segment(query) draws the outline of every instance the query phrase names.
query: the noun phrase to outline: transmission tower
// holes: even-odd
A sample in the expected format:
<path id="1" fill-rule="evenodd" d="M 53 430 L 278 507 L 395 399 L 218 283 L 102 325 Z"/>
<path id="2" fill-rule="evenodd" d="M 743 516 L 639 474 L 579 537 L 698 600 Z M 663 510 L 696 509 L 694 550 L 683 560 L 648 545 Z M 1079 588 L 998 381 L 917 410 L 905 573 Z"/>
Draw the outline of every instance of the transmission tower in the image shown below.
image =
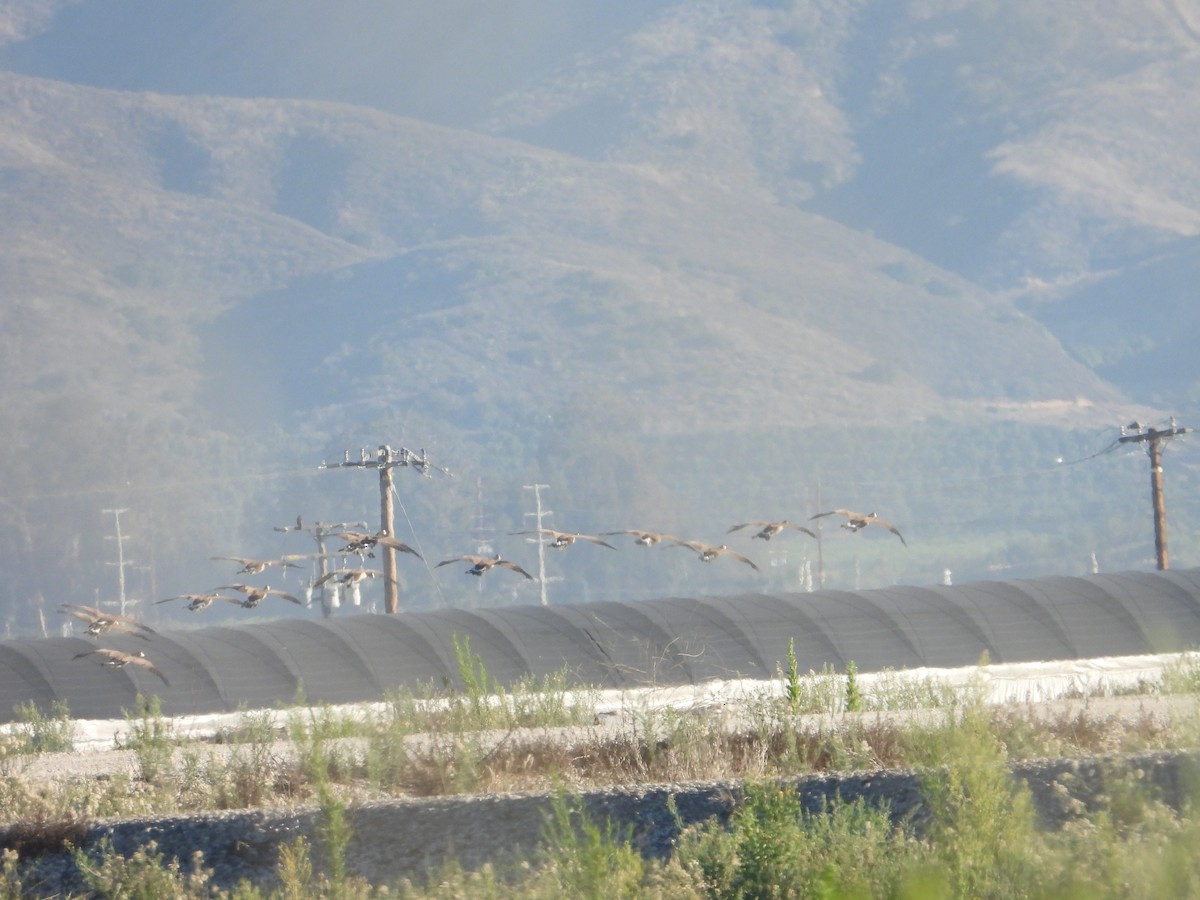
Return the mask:
<path id="1" fill-rule="evenodd" d="M 117 562 L 106 562 L 106 565 L 117 567 L 118 585 L 118 599 L 117 603 L 120 615 L 125 616 L 129 602 L 126 595 L 126 586 L 125 569 L 133 565 L 133 560 L 126 560 L 124 554 L 124 536 L 121 529 L 120 515 L 129 510 L 126 508 L 102 509 L 102 514 L 112 514 L 114 518 L 114 524 L 115 534 L 105 536 L 105 540 L 114 540 L 117 551 Z"/>
<path id="2" fill-rule="evenodd" d="M 553 515 L 553 511 L 544 508 L 542 504 L 541 490 L 548 489 L 549 485 L 536 483 L 522 486 L 527 490 L 532 490 L 534 494 L 535 508 L 533 512 L 524 513 L 525 519 L 534 518 L 538 529 L 545 527 L 542 522 L 545 517 Z M 544 606 L 548 605 L 547 580 L 545 565 L 545 541 L 539 536 L 535 539 L 538 550 L 540 604 Z"/>

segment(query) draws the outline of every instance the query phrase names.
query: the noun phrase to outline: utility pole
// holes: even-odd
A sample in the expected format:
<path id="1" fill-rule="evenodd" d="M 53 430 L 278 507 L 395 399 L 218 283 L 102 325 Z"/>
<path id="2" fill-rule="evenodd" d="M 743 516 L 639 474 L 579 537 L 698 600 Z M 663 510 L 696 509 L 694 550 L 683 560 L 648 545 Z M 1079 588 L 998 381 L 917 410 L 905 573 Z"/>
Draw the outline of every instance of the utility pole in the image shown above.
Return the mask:
<path id="1" fill-rule="evenodd" d="M 536 483 L 531 485 L 523 485 L 524 489 L 533 491 L 535 500 L 535 511 L 531 513 L 525 513 L 526 518 L 533 517 L 537 520 L 535 527 L 539 529 L 543 527 L 543 517 L 553 515 L 553 511 L 542 508 L 541 490 L 550 486 Z M 543 606 L 548 606 L 547 579 L 545 565 L 545 543 L 540 535 L 536 539 L 538 550 L 540 601 Z"/>
<path id="2" fill-rule="evenodd" d="M 823 528 L 819 522 L 815 529 L 816 533 L 817 553 L 817 584 L 820 589 L 824 589 L 826 581 L 826 577 L 823 556 Z M 822 511 L 821 490 L 821 483 L 818 481 L 814 489 L 814 504 L 819 513 Z"/>
<path id="3" fill-rule="evenodd" d="M 126 567 L 132 565 L 132 561 L 125 560 L 123 549 L 123 536 L 120 525 L 120 514 L 128 511 L 127 507 L 117 509 L 103 509 L 102 514 L 113 514 L 116 534 L 105 538 L 115 540 L 117 551 L 117 563 L 107 562 L 106 565 L 115 565 L 117 569 L 119 593 L 118 605 L 120 615 L 125 616 L 127 612 L 127 605 L 125 571 Z"/>
<path id="4" fill-rule="evenodd" d="M 325 524 L 320 522 L 310 525 L 303 524 L 302 519 L 298 518 L 296 525 L 277 526 L 274 530 L 281 533 L 294 532 L 304 532 L 311 533 L 317 546 L 316 555 L 319 573 L 315 580 L 310 574 L 306 597 L 311 603 L 312 586 L 315 581 L 329 574 L 330 569 L 329 562 L 330 555 L 327 550 L 326 540 L 329 536 L 352 530 L 364 530 L 368 527 L 365 521 Z M 334 607 L 326 591 L 326 585 L 321 586 L 322 612 L 324 617 L 329 618 L 332 614 Z M 338 584 L 328 585 L 335 600 L 337 596 Z"/>
<path id="5" fill-rule="evenodd" d="M 1165 508 L 1163 490 L 1162 456 L 1164 451 L 1164 442 L 1178 435 L 1186 434 L 1190 429 L 1177 427 L 1173 416 L 1167 429 L 1158 429 L 1152 426 L 1143 426 L 1136 421 L 1122 427 L 1118 443 L 1144 443 L 1150 459 L 1151 475 L 1151 495 L 1154 519 L 1157 570 L 1168 570 L 1168 562 Z"/>
<path id="6" fill-rule="evenodd" d="M 318 469 L 349 468 L 359 468 L 378 469 L 379 475 L 381 522 L 379 534 L 394 537 L 394 518 L 392 469 L 399 467 L 410 467 L 429 478 L 432 469 L 453 477 L 449 470 L 430 463 L 423 448 L 419 454 L 402 447 L 395 451 L 389 445 L 380 445 L 373 459 L 363 447 L 358 460 L 351 460 L 349 451 L 344 451 L 343 462 L 332 464 L 323 461 Z M 396 614 L 399 609 L 399 592 L 394 548 L 382 546 L 383 562 L 385 589 L 385 611 L 389 614 Z"/>
<path id="7" fill-rule="evenodd" d="M 484 497 L 481 477 L 477 477 L 476 490 L 476 510 L 473 531 L 476 554 L 482 556 L 491 556 L 495 553 L 491 538 L 495 530 L 485 512 Z M 483 594 L 483 579 L 479 578 L 477 587 L 478 593 Z"/>

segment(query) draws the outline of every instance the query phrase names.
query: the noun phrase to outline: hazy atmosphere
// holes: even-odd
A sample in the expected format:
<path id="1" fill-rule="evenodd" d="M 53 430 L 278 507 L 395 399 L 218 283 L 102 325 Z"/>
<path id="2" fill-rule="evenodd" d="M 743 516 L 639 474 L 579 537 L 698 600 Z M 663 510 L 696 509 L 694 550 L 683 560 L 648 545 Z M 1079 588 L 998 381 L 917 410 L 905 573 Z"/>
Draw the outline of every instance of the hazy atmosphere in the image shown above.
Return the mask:
<path id="1" fill-rule="evenodd" d="M 275 560 L 317 549 L 295 522 L 380 524 L 379 476 L 373 468 L 318 468 L 405 446 L 452 473 L 395 469 L 395 535 L 420 554 L 399 554 L 401 609 L 539 603 L 542 585 L 507 570 L 472 579 L 452 557 L 497 554 L 538 575 L 537 526 L 606 537 L 544 552 L 549 603 L 878 586 L 1154 569 L 1156 560 L 1146 442 L 1119 442 L 1123 428 L 1200 427 L 1200 3 L 1195 0 L 738 2 L 285 3 L 146 4 L 129 0 L 0 0 L 0 229 L 0 393 L 9 437 L 0 456 L 0 635 L 60 634 L 59 603 L 125 604 L 149 621 L 193 625 L 276 616 L 322 617 L 321 604 L 187 609 L 155 601 L 248 580 L 303 597 L 317 561 L 248 576 L 229 557 Z M 1200 561 L 1200 434 L 1166 441 L 1164 477 L 1171 568 Z M 706 564 L 684 545 L 637 546 L 630 530 L 659 532 L 735 550 Z M 896 528 L 844 529 L 834 508 L 877 512 Z M 372 578 L 334 616 L 380 608 L 381 580 Z M 786 519 L 808 528 L 757 540 L 755 523 Z"/>

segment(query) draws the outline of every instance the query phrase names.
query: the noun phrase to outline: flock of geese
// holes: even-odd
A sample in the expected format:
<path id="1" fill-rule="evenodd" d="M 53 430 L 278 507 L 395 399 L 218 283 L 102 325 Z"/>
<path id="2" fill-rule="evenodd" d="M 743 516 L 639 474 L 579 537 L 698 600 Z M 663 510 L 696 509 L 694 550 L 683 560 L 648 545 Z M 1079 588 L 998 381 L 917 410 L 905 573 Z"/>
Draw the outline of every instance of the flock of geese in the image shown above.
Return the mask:
<path id="1" fill-rule="evenodd" d="M 748 557 L 725 544 L 715 545 L 693 540 L 685 540 L 665 533 L 636 529 L 627 529 L 591 535 L 578 532 L 563 532 L 546 528 L 512 532 L 511 535 L 537 535 L 549 538 L 546 545 L 563 550 L 581 540 L 616 550 L 614 546 L 602 538 L 620 535 L 633 535 L 635 545 L 651 547 L 661 544 L 684 547 L 697 553 L 701 561 L 710 562 L 722 556 L 729 556 L 759 571 L 759 567 Z M 815 514 L 811 519 L 818 519 L 833 515 L 843 516 L 846 520 L 841 527 L 855 533 L 871 525 L 883 527 L 898 537 L 906 547 L 908 543 L 893 524 L 874 513 L 858 513 L 844 508 Z M 788 529 L 803 532 L 816 540 L 817 534 L 805 526 L 784 519 L 775 521 L 765 520 L 754 520 L 732 526 L 726 533 L 731 533 L 747 528 L 758 529 L 752 538 L 768 541 Z M 468 574 L 479 576 L 496 567 L 508 568 L 532 580 L 533 576 L 521 567 L 497 554 L 493 557 L 465 555 L 438 562 L 436 568 L 461 561 L 469 563 Z"/>
<path id="2" fill-rule="evenodd" d="M 95 638 L 113 631 L 134 636 L 148 641 L 156 632 L 150 627 L 131 617 L 102 612 L 92 607 L 73 604 L 60 604 L 59 612 L 87 623 L 86 634 Z M 109 648 L 98 648 L 75 654 L 73 660 L 99 656 L 103 665 L 110 668 L 120 668 L 130 665 L 150 672 L 169 685 L 167 678 L 141 650 L 131 653 Z"/>
<path id="3" fill-rule="evenodd" d="M 509 536 L 536 536 L 544 538 L 547 546 L 563 550 L 582 541 L 614 550 L 618 548 L 604 538 L 620 535 L 631 535 L 636 545 L 650 547 L 659 545 L 683 547 L 694 552 L 706 563 L 726 555 L 758 570 L 753 560 L 725 544 L 716 545 L 694 540 L 687 540 L 661 532 L 633 529 L 605 532 L 596 535 L 540 528 L 513 532 Z M 201 611 L 216 601 L 228 602 L 252 609 L 268 596 L 276 596 L 297 604 L 304 603 L 294 595 L 270 587 L 256 588 L 234 583 L 203 594 L 182 594 L 156 602 L 185 601 L 189 611 Z M 344 530 L 335 533 L 346 543 L 335 555 L 357 554 L 361 563 L 374 556 L 376 547 L 381 546 L 425 560 L 417 550 L 383 531 L 372 534 L 360 531 Z M 457 563 L 467 563 L 466 573 L 480 577 L 495 568 L 508 569 L 532 581 L 535 577 L 520 565 L 497 554 L 493 556 L 463 554 L 435 563 L 434 569 Z M 811 520 L 837 515 L 845 519 L 841 527 L 854 533 L 870 526 L 879 526 L 893 533 L 906 545 L 905 539 L 892 523 L 872 512 L 861 513 L 841 508 L 815 514 Z M 729 527 L 728 534 L 750 528 L 756 529 L 751 539 L 770 540 L 787 530 L 801 532 L 815 539 L 817 534 L 807 526 L 784 520 L 753 520 Z M 313 589 L 329 583 L 353 586 L 366 580 L 384 576 L 382 571 L 361 566 L 357 568 L 341 568 L 323 575 L 312 584 Z M 272 560 L 254 559 L 236 556 L 219 556 L 212 559 L 233 561 L 240 565 L 239 573 L 259 574 L 271 567 L 299 568 L 293 560 L 304 557 L 295 556 Z M 295 525 L 279 526 L 274 529 L 283 533 L 308 530 L 298 515 Z M 239 591 L 246 596 L 238 597 L 221 594 L 225 590 Z"/>
<path id="4" fill-rule="evenodd" d="M 614 550 L 618 548 L 604 538 L 629 534 L 638 547 L 676 546 L 691 550 L 705 563 L 727 556 L 760 571 L 754 560 L 723 543 L 716 545 L 694 540 L 687 540 L 662 532 L 633 529 L 605 532 L 595 535 L 541 528 L 512 532 L 510 536 L 539 536 L 548 547 L 564 550 L 582 541 Z M 365 567 L 365 559 L 375 557 L 375 549 L 380 546 L 424 559 L 417 550 L 389 534 L 347 530 L 335 532 L 345 544 L 334 556 L 357 555 L 360 566 L 336 568 L 312 582 L 313 589 L 330 583 L 355 588 L 364 581 L 385 575 L 381 570 Z M 227 602 L 249 610 L 272 596 L 301 606 L 306 602 L 291 593 L 266 585 L 261 587 L 242 583 L 229 583 L 205 593 L 186 593 L 156 601 L 160 603 L 183 601 L 190 612 L 200 612 L 216 602 Z M 94 638 L 114 631 L 149 641 L 155 630 L 131 617 L 107 613 L 91 607 L 62 603 L 59 612 L 86 623 L 86 634 Z M 169 685 L 167 679 L 142 650 L 131 653 L 108 648 L 99 648 L 75 654 L 74 660 L 98 656 L 103 665 L 114 669 L 131 666 L 150 672 Z M 521 566 L 497 554 L 493 556 L 466 554 L 439 561 L 434 568 L 466 562 L 465 573 L 480 577 L 496 568 L 508 569 L 531 581 L 535 578 Z M 873 525 L 888 530 L 907 546 L 904 537 L 892 523 L 873 512 L 862 513 L 840 508 L 811 515 L 810 521 L 832 516 L 843 517 L 842 528 L 854 534 Z M 751 538 L 769 541 L 788 530 L 801 532 L 816 540 L 817 534 L 807 526 L 784 520 L 750 520 L 730 527 L 726 534 L 755 528 Z M 235 556 L 215 556 L 210 559 L 234 562 L 240 566 L 236 574 L 258 575 L 270 569 L 302 568 L 295 560 L 309 558 L 312 554 L 298 554 L 271 560 Z M 276 532 L 308 531 L 298 515 L 295 525 L 275 527 Z"/>

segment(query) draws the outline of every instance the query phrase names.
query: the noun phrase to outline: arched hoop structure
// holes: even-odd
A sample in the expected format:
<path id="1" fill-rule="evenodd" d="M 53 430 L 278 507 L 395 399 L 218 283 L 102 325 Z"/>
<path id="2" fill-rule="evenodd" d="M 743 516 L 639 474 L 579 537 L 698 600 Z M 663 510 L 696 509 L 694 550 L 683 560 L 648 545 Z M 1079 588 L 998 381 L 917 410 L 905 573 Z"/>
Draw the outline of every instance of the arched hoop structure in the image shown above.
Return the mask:
<path id="1" fill-rule="evenodd" d="M 144 649 L 171 684 L 133 666 L 106 670 L 95 657 L 72 658 L 98 644 L 81 638 L 0 641 L 0 721 L 13 721 L 17 705 L 32 702 L 47 711 L 55 700 L 65 701 L 75 718 L 109 719 L 135 709 L 137 692 L 159 695 L 165 715 L 216 713 L 289 704 L 301 689 L 309 702 L 341 703 L 377 700 L 394 688 L 459 682 L 454 642 L 468 639 L 492 678 L 502 683 L 563 671 L 576 683 L 605 687 L 682 684 L 737 677 L 770 679 L 786 659 L 790 640 L 802 669 L 844 668 L 852 660 L 860 671 L 973 665 L 985 651 L 994 664 L 1174 652 L 1200 647 L 1200 569 L 973 583 L 963 585 L 784 594 L 755 594 L 550 607 L 532 606 L 284 621 L 160 632 L 149 643 L 120 635 L 105 636 L 104 645 L 131 652 Z"/>

